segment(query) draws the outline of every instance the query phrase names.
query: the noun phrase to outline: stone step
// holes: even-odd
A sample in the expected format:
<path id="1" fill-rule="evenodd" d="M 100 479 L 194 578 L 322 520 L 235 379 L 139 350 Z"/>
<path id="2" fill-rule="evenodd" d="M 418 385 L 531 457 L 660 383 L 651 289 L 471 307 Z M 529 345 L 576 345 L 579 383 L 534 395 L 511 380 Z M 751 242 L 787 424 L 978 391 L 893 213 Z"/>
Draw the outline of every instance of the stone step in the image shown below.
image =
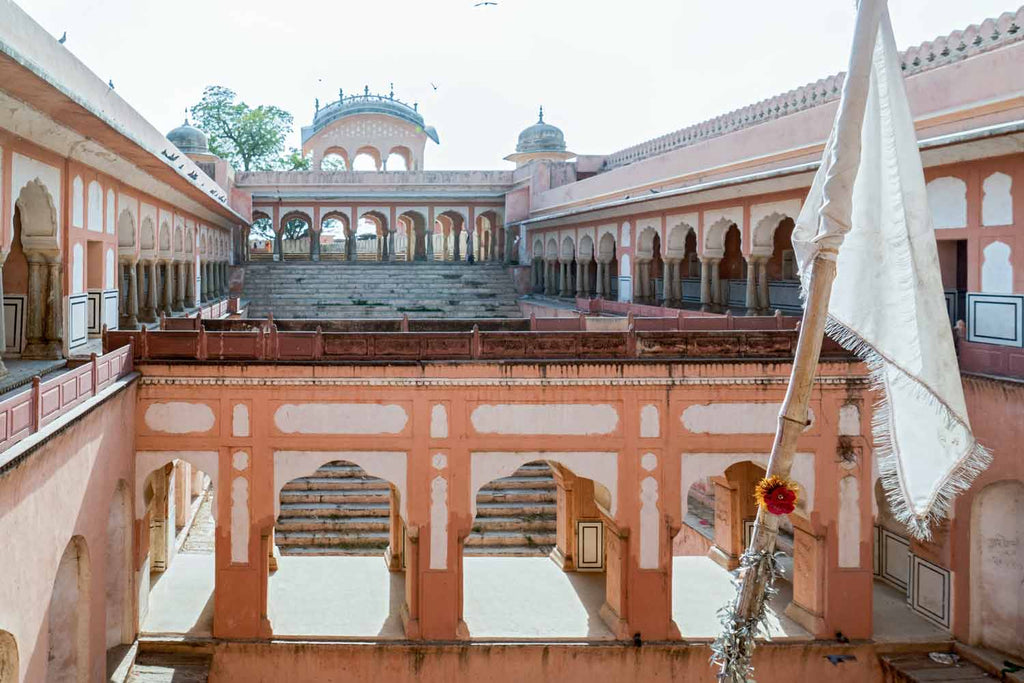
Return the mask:
<path id="1" fill-rule="evenodd" d="M 468 535 L 465 542 L 466 547 L 479 546 L 523 546 L 527 547 L 540 546 L 553 546 L 556 542 L 556 537 L 554 533 L 534 533 L 514 531 L 495 531 L 486 533 L 473 532 Z"/>
<path id="2" fill-rule="evenodd" d="M 178 654 L 148 653 L 143 652 L 139 654 L 126 679 L 127 683 L 207 683 L 212 658 L 208 656 L 201 656 Z"/>
<path id="3" fill-rule="evenodd" d="M 275 527 L 276 533 L 300 531 L 364 531 L 387 532 L 390 520 L 388 516 L 359 516 L 326 518 L 311 516 L 303 516 L 287 517 L 281 516 Z"/>
<path id="4" fill-rule="evenodd" d="M 390 514 L 390 503 L 385 501 L 380 503 L 349 503 L 342 506 L 336 503 L 281 503 L 280 517 L 316 517 L 324 519 L 347 517 L 375 516 L 386 517 Z"/>
<path id="5" fill-rule="evenodd" d="M 556 514 L 557 506 L 554 502 L 528 502 L 506 501 L 496 502 L 477 502 L 477 517 L 485 517 L 492 516 L 503 517 L 530 515 Z"/>
<path id="6" fill-rule="evenodd" d="M 534 489 L 549 489 L 553 490 L 555 485 L 553 479 L 549 474 L 547 477 L 534 475 L 532 476 L 514 476 L 498 480 L 487 485 L 481 489 L 481 492 L 504 491 L 511 490 Z"/>
<path id="7" fill-rule="evenodd" d="M 464 557 L 492 557 L 496 556 L 513 557 L 544 557 L 548 556 L 553 548 L 553 546 L 502 546 L 479 545 L 475 546 L 467 546 L 464 551 Z"/>
<path id="8" fill-rule="evenodd" d="M 516 530 L 555 533 L 557 520 L 556 515 L 544 515 L 542 516 L 478 516 L 474 521 L 472 531 L 486 533 L 494 531 L 512 531 Z"/>
<path id="9" fill-rule="evenodd" d="M 281 503 L 333 503 L 337 504 L 356 503 L 387 503 L 390 499 L 390 493 L 388 489 L 368 488 L 370 489 L 336 490 L 282 490 L 281 495 Z"/>
<path id="10" fill-rule="evenodd" d="M 383 548 L 387 546 L 389 538 L 388 532 L 360 531 L 331 532 L 327 531 L 285 531 L 275 530 L 275 543 L 281 548 L 289 546 L 301 546 L 305 547 L 318 546 L 345 548 Z"/>
<path id="11" fill-rule="evenodd" d="M 351 490 L 356 489 L 366 491 L 374 490 L 386 493 L 390 490 L 386 482 L 377 478 L 349 476 L 336 477 L 331 476 L 327 477 L 312 477 L 291 481 L 283 487 L 282 491 L 306 491 Z"/>
<path id="12" fill-rule="evenodd" d="M 484 489 L 479 492 L 477 497 L 478 505 L 482 503 L 508 502 L 525 503 L 538 503 L 547 502 L 554 503 L 556 499 L 556 491 L 552 490 L 529 488 L 510 488 L 505 490 Z"/>

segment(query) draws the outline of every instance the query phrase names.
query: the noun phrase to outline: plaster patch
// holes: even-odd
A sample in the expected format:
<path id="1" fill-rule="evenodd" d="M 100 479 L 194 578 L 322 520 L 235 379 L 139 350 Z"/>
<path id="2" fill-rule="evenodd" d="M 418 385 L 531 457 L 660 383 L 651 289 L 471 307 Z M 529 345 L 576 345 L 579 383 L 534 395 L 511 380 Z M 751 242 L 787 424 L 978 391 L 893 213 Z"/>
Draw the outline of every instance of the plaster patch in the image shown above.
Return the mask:
<path id="1" fill-rule="evenodd" d="M 641 459 L 641 466 L 645 471 L 650 472 L 654 470 L 657 466 L 657 456 L 653 453 L 644 453 Z"/>
<path id="2" fill-rule="evenodd" d="M 445 404 L 436 404 L 432 406 L 431 412 L 430 433 L 431 438 L 448 438 L 448 423 L 447 410 Z"/>
<path id="3" fill-rule="evenodd" d="M 84 227 L 84 188 L 82 179 L 78 176 L 75 176 L 72 183 L 72 225 L 75 227 Z"/>
<path id="4" fill-rule="evenodd" d="M 275 412 L 275 424 L 280 431 L 287 434 L 399 434 L 405 427 L 408 421 L 407 411 L 401 406 L 392 404 L 358 403 L 306 403 L 302 404 L 282 404 Z"/>
<path id="5" fill-rule="evenodd" d="M 951 176 L 936 178 L 927 183 L 926 189 L 929 206 L 932 216 L 934 228 L 938 229 L 966 227 L 967 219 L 967 201 L 966 197 L 967 187 L 965 182 L 959 178 Z"/>
<path id="6" fill-rule="evenodd" d="M 781 403 L 713 403 L 711 404 L 691 405 L 683 411 L 681 418 L 683 426 L 689 431 L 695 433 L 726 434 L 775 434 L 781 407 Z M 809 409 L 808 416 L 810 423 L 806 429 L 813 425 L 815 418 L 813 411 Z"/>
<path id="7" fill-rule="evenodd" d="M 97 181 L 90 181 L 88 188 L 88 197 L 87 230 L 97 232 L 103 232 L 103 190 Z"/>
<path id="8" fill-rule="evenodd" d="M 846 436 L 858 436 L 861 434 L 860 413 L 859 407 L 854 403 L 841 405 L 839 412 L 839 434 Z"/>
<path id="9" fill-rule="evenodd" d="M 859 488 L 859 480 L 854 476 L 847 476 L 839 481 L 839 505 L 837 525 L 838 535 L 838 563 L 840 567 L 856 568 L 860 566 L 860 550 L 861 534 Z"/>
<path id="10" fill-rule="evenodd" d="M 107 248 L 105 256 L 104 287 L 109 290 L 115 288 L 115 256 L 112 248 Z"/>
<path id="11" fill-rule="evenodd" d="M 447 467 L 447 458 L 445 454 L 441 453 L 438 453 L 433 456 L 432 461 L 433 468 L 440 471 Z"/>
<path id="12" fill-rule="evenodd" d="M 640 516 L 640 569 L 658 569 L 659 541 L 658 483 L 653 477 L 647 477 L 641 482 L 640 491 L 640 499 L 641 503 Z"/>
<path id="13" fill-rule="evenodd" d="M 145 415 L 145 422 L 148 428 L 154 431 L 176 434 L 197 433 L 204 433 L 210 431 L 215 423 L 214 413 L 208 404 L 201 403 L 173 402 L 153 403 L 148 406 Z"/>
<path id="14" fill-rule="evenodd" d="M 609 495 L 608 514 L 614 518 L 617 511 L 618 487 L 618 454 L 614 452 L 581 451 L 577 452 L 543 452 L 539 451 L 521 452 L 488 452 L 471 452 L 471 516 L 476 516 L 476 497 L 480 489 L 489 482 L 512 475 L 521 466 L 529 462 L 538 461 L 552 462 L 562 464 L 578 476 L 591 479 L 605 488 Z"/>
<path id="15" fill-rule="evenodd" d="M 249 514 L 249 482 L 244 476 L 238 476 L 232 482 L 231 531 L 231 563 L 248 564 L 249 531 L 250 527 Z"/>
<path id="16" fill-rule="evenodd" d="M 84 250 L 81 243 L 75 243 L 72 249 L 72 294 L 78 294 L 84 292 Z"/>
<path id="17" fill-rule="evenodd" d="M 232 423 L 232 434 L 236 437 L 247 437 L 250 435 L 249 426 L 249 412 L 247 404 L 242 403 L 238 403 L 233 406 Z"/>
<path id="18" fill-rule="evenodd" d="M 723 474 L 728 467 L 739 462 L 750 461 L 767 469 L 769 453 L 682 453 L 681 499 L 682 503 L 681 518 L 685 518 L 688 510 L 688 494 L 691 486 L 698 481 L 714 476 Z M 797 504 L 797 512 L 807 517 L 814 510 L 815 484 L 814 453 L 798 452 L 794 456 L 790 478 L 798 484 L 800 489 Z"/>
<path id="19" fill-rule="evenodd" d="M 643 438 L 656 438 L 660 436 L 660 419 L 658 407 L 652 404 L 644 405 L 640 412 L 640 436 Z"/>
<path id="20" fill-rule="evenodd" d="M 219 473 L 219 453 L 215 451 L 138 451 L 136 455 L 135 506 L 136 519 L 142 519 L 145 514 L 144 489 L 146 479 L 150 473 L 174 460 L 184 460 L 210 477 L 212 494 L 211 507 L 212 517 L 216 520 L 218 511 L 217 496 Z"/>
<path id="21" fill-rule="evenodd" d="M 443 476 L 437 476 L 431 481 L 430 564 L 430 569 L 447 569 L 448 541 L 448 506 L 447 502 L 448 482 Z"/>
<path id="22" fill-rule="evenodd" d="M 631 224 L 628 222 L 624 222 L 621 227 L 621 234 L 619 242 L 621 247 L 626 248 L 630 246 L 631 242 Z"/>
<path id="23" fill-rule="evenodd" d="M 398 451 L 299 451 L 279 450 L 274 452 L 274 492 L 275 520 L 279 513 L 280 507 L 280 492 L 284 485 L 294 479 L 311 475 L 324 464 L 335 461 L 346 461 L 357 465 L 371 475 L 385 480 L 394 485 L 398 492 L 400 516 L 407 520 L 407 453 Z"/>
<path id="24" fill-rule="evenodd" d="M 234 470 L 243 471 L 247 469 L 249 461 L 248 453 L 244 451 L 236 451 L 233 455 L 232 461 Z"/>
<path id="25" fill-rule="evenodd" d="M 616 431 L 619 419 L 616 407 L 609 404 L 492 404 L 476 406 L 471 415 L 471 422 L 478 433 L 491 434 L 542 435 L 597 435 L 610 434 Z"/>
<path id="26" fill-rule="evenodd" d="M 1013 267 L 1011 261 L 1011 247 L 1000 241 L 994 241 L 983 248 L 983 260 L 981 268 L 981 292 L 991 294 L 1013 294 Z"/>
<path id="27" fill-rule="evenodd" d="M 115 230 L 115 195 L 113 190 L 108 190 L 106 194 L 105 217 L 106 232 L 109 234 L 114 234 Z"/>

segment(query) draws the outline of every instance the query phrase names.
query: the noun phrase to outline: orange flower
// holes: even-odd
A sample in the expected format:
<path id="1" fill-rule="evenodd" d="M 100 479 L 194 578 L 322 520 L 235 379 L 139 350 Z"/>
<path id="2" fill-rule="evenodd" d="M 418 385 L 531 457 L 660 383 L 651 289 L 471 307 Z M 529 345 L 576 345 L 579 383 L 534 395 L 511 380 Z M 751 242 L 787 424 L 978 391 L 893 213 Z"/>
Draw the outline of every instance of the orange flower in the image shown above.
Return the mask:
<path id="1" fill-rule="evenodd" d="M 784 515 L 794 512 L 797 496 L 798 485 L 788 480 L 774 475 L 760 481 L 756 486 L 754 494 L 759 505 L 770 513 L 776 515 Z"/>

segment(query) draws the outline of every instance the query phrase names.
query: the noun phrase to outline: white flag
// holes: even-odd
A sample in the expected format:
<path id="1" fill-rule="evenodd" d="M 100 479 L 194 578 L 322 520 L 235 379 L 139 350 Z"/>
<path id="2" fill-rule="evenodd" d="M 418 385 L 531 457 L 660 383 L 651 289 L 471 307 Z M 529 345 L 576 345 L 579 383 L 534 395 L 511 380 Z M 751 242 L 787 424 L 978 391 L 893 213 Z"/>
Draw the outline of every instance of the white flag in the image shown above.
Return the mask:
<path id="1" fill-rule="evenodd" d="M 885 0 L 861 0 L 853 50 L 837 117 L 812 188 L 791 236 L 806 295 L 813 258 L 837 254 L 837 273 L 831 294 L 826 329 L 829 335 L 868 363 L 880 398 L 874 412 L 874 440 L 883 484 L 893 513 L 917 538 L 930 538 L 930 523 L 949 514 L 952 498 L 991 462 L 989 453 L 975 441 L 970 429 L 944 297 L 921 160 Z"/>

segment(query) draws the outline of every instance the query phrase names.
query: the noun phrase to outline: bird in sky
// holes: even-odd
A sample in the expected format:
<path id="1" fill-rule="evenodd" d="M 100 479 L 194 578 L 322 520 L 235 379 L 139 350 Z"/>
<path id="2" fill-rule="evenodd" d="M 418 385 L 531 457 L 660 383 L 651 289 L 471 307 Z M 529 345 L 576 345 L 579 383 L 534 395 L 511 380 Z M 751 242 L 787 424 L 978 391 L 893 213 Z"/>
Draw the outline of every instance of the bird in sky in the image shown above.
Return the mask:
<path id="1" fill-rule="evenodd" d="M 115 86 L 114 85 L 112 79 L 108 80 L 109 89 L 114 89 Z"/>
<path id="2" fill-rule="evenodd" d="M 430 84 L 433 88 L 436 91 L 438 88 L 439 87 L 432 82 Z"/>
<path id="3" fill-rule="evenodd" d="M 479 2 L 474 4 L 474 7 L 489 6 L 497 6 L 498 3 L 496 2 L 491 1 L 487 0 L 488 1 Z"/>
<path id="4" fill-rule="evenodd" d="M 67 34 L 65 30 L 62 35 L 59 39 L 58 41 L 61 45 L 65 43 L 67 38 Z"/>

